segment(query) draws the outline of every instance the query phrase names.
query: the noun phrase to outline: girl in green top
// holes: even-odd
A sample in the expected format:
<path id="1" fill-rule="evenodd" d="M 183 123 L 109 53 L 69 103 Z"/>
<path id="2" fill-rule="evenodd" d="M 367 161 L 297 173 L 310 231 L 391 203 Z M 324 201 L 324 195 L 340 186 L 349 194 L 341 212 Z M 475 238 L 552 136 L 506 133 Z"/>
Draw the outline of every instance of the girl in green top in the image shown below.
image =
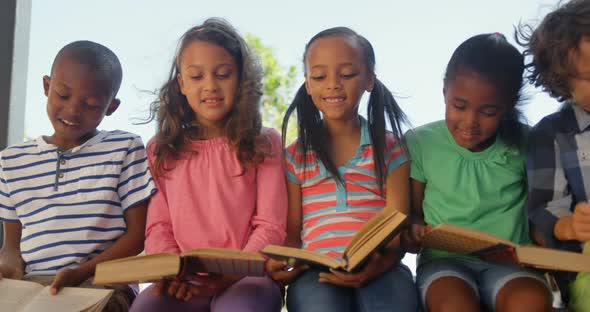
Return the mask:
<path id="1" fill-rule="evenodd" d="M 425 125 L 406 135 L 411 157 L 412 213 L 415 221 L 407 241 L 409 249 L 418 250 L 424 233 L 433 225 L 449 223 L 490 233 L 519 244 L 530 243 L 528 227 L 524 207 L 527 198 L 524 147 L 526 127 L 519 122 L 520 113 L 517 106 L 521 101 L 524 65 L 523 56 L 499 33 L 478 35 L 468 39 L 456 49 L 447 66 L 443 90 L 446 107 L 445 120 Z M 432 311 L 478 311 L 482 308 L 493 311 L 551 311 L 550 294 L 541 276 L 525 269 L 492 263 L 470 257 L 433 250 L 422 250 L 417 271 L 417 283 L 425 309 Z"/>

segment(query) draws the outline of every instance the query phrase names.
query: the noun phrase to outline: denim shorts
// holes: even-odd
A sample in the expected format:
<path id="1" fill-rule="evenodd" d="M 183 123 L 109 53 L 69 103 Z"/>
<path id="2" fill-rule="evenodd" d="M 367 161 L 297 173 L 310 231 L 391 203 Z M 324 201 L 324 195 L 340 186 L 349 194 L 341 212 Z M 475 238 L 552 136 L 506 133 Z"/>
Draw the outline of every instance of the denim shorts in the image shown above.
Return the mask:
<path id="1" fill-rule="evenodd" d="M 338 286 L 331 284 L 318 282 L 320 270 L 312 269 L 306 271 L 293 283 L 288 286 L 287 293 L 287 311 L 292 312 L 361 312 L 368 311 L 372 312 L 387 311 L 416 312 L 419 306 L 418 297 L 411 272 L 405 265 L 399 264 L 361 288 L 350 288 Z"/>
<path id="2" fill-rule="evenodd" d="M 426 311 L 426 295 L 428 287 L 437 279 L 444 277 L 455 277 L 461 279 L 471 286 L 484 306 L 494 312 L 495 308 L 496 297 L 501 288 L 508 282 L 514 279 L 526 277 L 537 280 L 550 289 L 541 273 L 532 270 L 519 267 L 483 261 L 476 258 L 457 257 L 451 258 L 450 257 L 437 259 L 418 265 L 416 282 L 424 310 Z"/>

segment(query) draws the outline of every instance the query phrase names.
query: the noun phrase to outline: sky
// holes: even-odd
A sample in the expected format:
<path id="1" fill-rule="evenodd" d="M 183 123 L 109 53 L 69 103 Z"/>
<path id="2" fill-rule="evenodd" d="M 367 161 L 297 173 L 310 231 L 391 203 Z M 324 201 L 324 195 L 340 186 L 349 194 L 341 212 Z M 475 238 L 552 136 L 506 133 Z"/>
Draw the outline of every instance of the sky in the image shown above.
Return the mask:
<path id="1" fill-rule="evenodd" d="M 135 124 L 148 116 L 149 103 L 155 99 L 154 93 L 167 78 L 179 37 L 189 28 L 213 16 L 224 18 L 234 25 L 241 34 L 250 33 L 260 38 L 263 44 L 272 47 L 279 62 L 284 66 L 296 65 L 298 72 L 298 86 L 302 81 L 302 55 L 305 44 L 317 31 L 336 26 L 347 26 L 366 37 L 374 46 L 377 59 L 377 75 L 394 94 L 414 126 L 445 118 L 442 91 L 442 79 L 445 67 L 454 49 L 467 38 L 480 33 L 501 32 L 514 44 L 514 27 L 520 23 L 537 24 L 544 15 L 555 7 L 557 0 L 463 0 L 427 1 L 373 0 L 354 1 L 310 0 L 284 1 L 261 0 L 235 1 L 170 0 L 165 2 L 157 0 L 132 1 L 128 0 L 103 0 L 99 1 L 77 0 L 33 0 L 32 5 L 27 82 L 25 136 L 30 137 L 53 133 L 46 115 L 46 101 L 42 87 L 42 77 L 49 73 L 54 56 L 63 45 L 76 40 L 92 40 L 108 46 L 119 56 L 123 67 L 123 81 L 118 97 L 123 101 L 119 109 L 102 122 L 100 129 L 120 129 L 138 133 L 146 143 L 154 134 L 154 123 L 143 125 Z M 539 90 L 529 87 L 527 93 L 530 99 L 524 113 L 531 125 L 558 109 L 558 103 Z"/>
<path id="2" fill-rule="evenodd" d="M 46 116 L 45 106 L 46 100 L 42 88 L 42 76 L 48 74 L 55 54 L 64 44 L 83 39 L 96 41 L 110 47 L 119 57 L 123 66 L 124 77 L 119 95 L 123 105 L 112 116 L 106 117 L 101 125 L 102 129 L 121 129 L 137 133 L 147 142 L 154 132 L 154 124 L 140 125 L 135 124 L 147 117 L 149 103 L 155 99 L 153 92 L 159 88 L 167 77 L 179 37 L 189 28 L 212 16 L 224 17 L 243 34 L 250 33 L 260 38 L 264 44 L 273 48 L 275 55 L 283 66 L 295 65 L 298 70 L 298 86 L 303 80 L 301 65 L 304 45 L 315 33 L 333 26 L 348 26 L 368 38 L 374 46 L 377 58 L 377 75 L 393 92 L 414 126 L 444 118 L 444 106 L 442 94 L 442 77 L 447 62 L 456 46 L 472 35 L 487 32 L 502 32 L 513 42 L 514 26 L 521 22 L 536 24 L 558 2 L 543 0 L 485 0 L 406 1 L 392 0 L 375 1 L 325 0 L 272 1 L 268 0 L 233 1 L 172 0 L 165 2 L 154 0 L 137 1 L 125 0 L 80 1 L 76 0 L 32 0 L 30 45 L 27 80 L 25 135 L 31 137 L 51 133 L 51 126 Z M 524 110 L 527 118 L 532 125 L 558 107 L 557 102 L 535 89 L 529 88 L 530 102 Z"/>

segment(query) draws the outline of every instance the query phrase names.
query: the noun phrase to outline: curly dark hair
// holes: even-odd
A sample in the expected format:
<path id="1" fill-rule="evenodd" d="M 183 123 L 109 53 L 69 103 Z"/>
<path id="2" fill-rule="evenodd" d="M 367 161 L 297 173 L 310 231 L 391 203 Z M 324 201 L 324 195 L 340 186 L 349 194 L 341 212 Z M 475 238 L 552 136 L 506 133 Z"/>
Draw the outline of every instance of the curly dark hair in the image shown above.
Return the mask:
<path id="1" fill-rule="evenodd" d="M 156 159 L 154 166 L 156 175 L 163 175 L 171 169 L 166 163 L 171 159 L 177 159 L 180 153 L 186 151 L 184 147 L 187 142 L 200 138 L 202 131 L 186 98 L 181 92 L 177 80 L 177 76 L 180 71 L 180 58 L 188 44 L 195 41 L 204 41 L 224 48 L 235 60 L 238 67 L 239 79 L 238 87 L 234 106 L 226 118 L 223 131 L 231 147 L 236 151 L 237 157 L 243 169 L 250 165 L 260 164 L 268 154 L 269 139 L 261 133 L 262 125 L 259 107 L 262 94 L 262 70 L 259 60 L 249 48 L 245 41 L 227 21 L 219 18 L 209 18 L 202 24 L 191 28 L 181 37 L 168 79 L 160 89 L 158 99 L 151 103 L 151 111 L 148 122 L 156 118 L 158 124 L 156 134 L 154 138 L 155 145 L 154 152 Z M 199 152 L 193 150 L 189 152 Z"/>
<path id="2" fill-rule="evenodd" d="M 570 53 L 578 48 L 579 43 L 583 36 L 590 36 L 590 0 L 572 0 L 564 4 L 561 0 L 554 11 L 546 15 L 539 25 L 535 28 L 529 24 L 519 24 L 515 32 L 515 38 L 518 43 L 525 48 L 524 54 L 530 61 L 526 64 L 527 80 L 536 87 L 540 87 L 551 96 L 562 102 L 571 99 L 570 87 L 568 83 L 569 79 L 576 74 L 571 62 Z"/>

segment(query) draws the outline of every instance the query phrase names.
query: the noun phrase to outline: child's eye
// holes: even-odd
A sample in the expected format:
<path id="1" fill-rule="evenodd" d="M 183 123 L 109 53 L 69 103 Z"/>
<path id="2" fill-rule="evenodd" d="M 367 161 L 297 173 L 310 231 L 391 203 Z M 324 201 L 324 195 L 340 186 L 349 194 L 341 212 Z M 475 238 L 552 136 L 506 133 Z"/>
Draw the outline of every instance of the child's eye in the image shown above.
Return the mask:
<path id="1" fill-rule="evenodd" d="M 190 78 L 192 80 L 199 80 L 203 78 L 203 76 L 201 75 L 191 75 Z"/>
<path id="2" fill-rule="evenodd" d="M 55 94 L 61 99 L 64 100 L 66 100 L 70 97 L 67 95 L 61 95 L 61 94 L 56 92 Z"/>
<path id="3" fill-rule="evenodd" d="M 97 105 L 85 104 L 85 107 L 90 110 L 95 111 L 99 109 L 101 107 Z"/>
<path id="4" fill-rule="evenodd" d="M 317 76 L 311 76 L 310 78 L 315 81 L 320 81 L 324 79 L 326 77 L 322 75 L 321 76 L 319 75 Z"/>
<path id="5" fill-rule="evenodd" d="M 489 117 L 494 117 L 496 116 L 498 112 L 497 109 L 493 108 L 489 109 L 485 109 L 481 111 L 482 114 Z"/>
<path id="6" fill-rule="evenodd" d="M 216 74 L 216 78 L 221 80 L 229 78 L 231 74 L 229 73 L 224 73 L 222 74 Z"/>
<path id="7" fill-rule="evenodd" d="M 454 106 L 453 107 L 458 110 L 464 110 L 466 109 L 466 105 L 462 104 L 458 104 L 456 103 L 452 105 Z"/>
<path id="8" fill-rule="evenodd" d="M 346 79 L 351 79 L 355 77 L 356 76 L 358 75 L 355 73 L 351 73 L 353 74 L 343 74 L 342 73 L 341 78 Z"/>

